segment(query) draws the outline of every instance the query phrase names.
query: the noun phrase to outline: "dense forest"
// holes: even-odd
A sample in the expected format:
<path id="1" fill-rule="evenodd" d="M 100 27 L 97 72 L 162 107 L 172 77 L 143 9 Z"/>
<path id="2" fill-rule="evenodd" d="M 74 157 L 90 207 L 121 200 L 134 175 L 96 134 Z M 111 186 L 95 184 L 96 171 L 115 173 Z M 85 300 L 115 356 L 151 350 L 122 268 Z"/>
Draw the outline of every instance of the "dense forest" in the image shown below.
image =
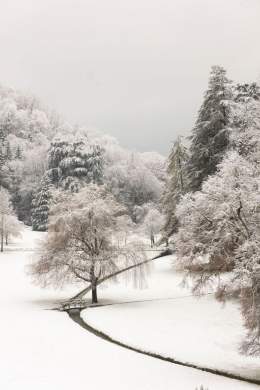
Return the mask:
<path id="1" fill-rule="evenodd" d="M 125 205 L 133 222 L 137 223 L 143 222 L 146 215 L 158 209 L 158 202 L 160 198 L 165 177 L 165 158 L 158 153 L 135 153 L 122 148 L 115 139 L 105 134 L 89 132 L 84 128 L 72 126 L 60 119 L 58 115 L 44 108 L 36 98 L 29 97 L 11 89 L 1 87 L 0 94 L 0 181 L 1 187 L 8 191 L 13 208 L 20 221 L 32 226 L 34 230 L 45 231 L 47 228 L 49 209 L 53 195 L 56 191 L 76 193 L 91 183 L 100 186 L 106 186 L 107 190 L 112 193 L 119 202 Z"/>

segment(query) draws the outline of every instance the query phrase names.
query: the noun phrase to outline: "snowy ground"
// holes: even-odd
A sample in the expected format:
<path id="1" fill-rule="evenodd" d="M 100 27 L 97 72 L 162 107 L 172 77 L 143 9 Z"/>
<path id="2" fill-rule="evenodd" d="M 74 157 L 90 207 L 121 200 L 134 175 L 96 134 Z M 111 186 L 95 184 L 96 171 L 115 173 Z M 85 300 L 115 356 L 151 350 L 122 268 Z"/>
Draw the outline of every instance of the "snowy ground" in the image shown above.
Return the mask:
<path id="1" fill-rule="evenodd" d="M 106 291 L 106 301 L 114 302 L 119 298 L 130 303 L 109 305 L 110 306 L 89 309 L 83 312 L 82 316 L 91 325 L 118 340 L 146 351 L 158 353 L 168 357 L 210 368 L 215 368 L 246 377 L 260 379 L 259 359 L 242 356 L 238 352 L 238 348 L 244 333 L 240 314 L 238 306 L 230 302 L 224 305 L 217 303 L 212 295 L 206 296 L 199 299 L 193 297 L 189 291 L 181 288 L 182 276 L 174 271 L 173 266 L 174 261 L 172 255 L 155 261 L 153 269 L 149 279 L 149 289 L 138 292 L 138 301 L 144 298 L 145 302 L 137 302 L 131 303 L 134 294 L 137 295 L 135 291 L 127 291 L 124 285 L 114 287 L 111 291 Z M 121 288 L 120 296 L 117 295 Z"/>
<path id="2" fill-rule="evenodd" d="M 100 390 L 104 388 L 118 390 L 193 390 L 202 383 L 211 390 L 230 390 L 255 389 L 259 387 L 251 385 L 163 362 L 128 351 L 106 342 L 89 333 L 75 324 L 66 314 L 48 310 L 56 300 L 70 295 L 71 291 L 60 292 L 43 290 L 31 284 L 25 273 L 25 268 L 34 253 L 28 250 L 34 248 L 42 234 L 25 230 L 22 240 L 11 246 L 10 250 L 0 255 L 0 281 L 1 291 L 0 304 L 1 310 L 0 333 L 0 390 L 85 390 L 89 388 Z M 108 329 L 115 337 L 124 338 L 132 333 L 133 325 L 133 313 L 130 304 L 117 309 L 113 306 L 89 310 L 87 316 L 91 315 L 91 321 L 106 331 Z M 163 269 L 158 273 L 161 283 L 153 288 L 155 278 L 152 277 L 151 290 L 137 291 L 130 290 L 130 294 L 125 294 L 126 288 L 120 285 L 113 286 L 113 290 L 104 289 L 101 293 L 107 300 L 132 299 L 147 297 L 164 297 L 171 292 L 164 282 L 167 272 Z M 150 332 L 151 323 L 142 325 L 145 316 L 140 314 L 141 311 L 135 303 L 136 311 L 135 318 L 139 324 L 142 337 L 132 342 L 147 344 L 144 328 Z M 157 317 L 166 315 L 161 302 L 157 302 L 159 310 Z M 165 348 L 163 336 L 159 345 L 150 343 L 150 346 Z M 148 316 L 150 303 L 143 306 Z M 122 318 L 129 313 L 129 324 Z M 117 314 L 118 330 L 114 325 Z M 162 319 L 156 324 L 164 327 Z M 195 357 L 190 347 L 191 356 Z M 154 313 L 154 305 L 150 312 Z M 119 328 L 125 326 L 125 331 Z"/>

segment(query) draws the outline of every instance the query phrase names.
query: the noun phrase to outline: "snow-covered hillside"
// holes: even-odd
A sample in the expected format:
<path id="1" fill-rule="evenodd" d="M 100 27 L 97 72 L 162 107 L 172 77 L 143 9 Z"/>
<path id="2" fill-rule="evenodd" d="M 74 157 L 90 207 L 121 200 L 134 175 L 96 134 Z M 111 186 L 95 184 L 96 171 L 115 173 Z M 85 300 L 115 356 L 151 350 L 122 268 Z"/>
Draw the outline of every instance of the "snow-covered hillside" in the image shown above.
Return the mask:
<path id="1" fill-rule="evenodd" d="M 239 390 L 258 388 L 256 386 L 177 366 L 140 355 L 120 348 L 106 342 L 87 332 L 78 326 L 64 313 L 48 310 L 55 305 L 56 300 L 69 296 L 72 292 L 67 290 L 62 292 L 41 289 L 31 284 L 30 279 L 25 272 L 25 267 L 36 254 L 33 252 L 44 233 L 37 233 L 24 229 L 22 238 L 10 246 L 9 250 L 0 255 L 0 276 L 1 294 L 0 303 L 1 311 L 0 334 L 0 367 L 1 371 L 0 380 L 0 388 L 4 390 L 69 390 L 74 389 L 81 390 L 89 388 L 100 390 L 104 388 L 118 390 L 193 390 L 201 384 L 208 386 L 210 390 Z M 136 299 L 145 297 L 166 297 L 171 291 L 158 279 L 154 285 L 154 277 L 150 286 L 151 290 L 135 291 L 131 290 L 131 298 Z M 128 297 L 123 294 L 123 288 L 115 285 L 112 290 L 102 290 L 102 295 L 117 300 Z M 106 308 L 101 310 L 107 310 L 107 319 L 103 318 L 101 324 L 97 316 L 95 321 L 104 329 L 111 329 L 111 315 Z M 129 329 L 118 329 L 118 335 L 130 333 L 133 326 L 133 321 L 130 316 L 129 323 Z M 130 306 L 121 305 L 121 317 L 129 313 Z M 99 315 L 101 308 L 89 312 L 94 322 L 94 316 Z M 141 329 L 144 318 L 138 315 L 138 306 L 136 305 L 138 320 Z M 118 317 L 118 326 L 128 326 L 123 320 Z M 159 278 L 163 276 L 164 269 L 160 269 Z M 147 337 L 143 337 L 143 343 L 147 343 Z M 140 342 L 139 335 L 135 342 Z M 145 309 L 149 310 L 149 303 Z M 160 324 L 163 325 L 163 317 Z M 188 350 L 186 357 L 188 361 Z"/>

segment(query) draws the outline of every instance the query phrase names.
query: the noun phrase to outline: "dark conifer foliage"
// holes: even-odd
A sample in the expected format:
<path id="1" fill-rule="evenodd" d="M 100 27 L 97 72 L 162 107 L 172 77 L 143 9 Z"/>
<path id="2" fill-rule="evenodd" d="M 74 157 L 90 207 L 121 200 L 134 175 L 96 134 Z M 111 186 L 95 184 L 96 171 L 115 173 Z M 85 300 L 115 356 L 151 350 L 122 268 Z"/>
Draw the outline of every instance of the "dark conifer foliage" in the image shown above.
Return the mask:
<path id="1" fill-rule="evenodd" d="M 38 231 L 46 231 L 47 229 L 50 204 L 50 202 L 52 197 L 51 192 L 51 184 L 49 179 L 46 175 L 43 179 L 34 197 L 32 204 L 32 226 L 33 230 Z"/>
<path id="2" fill-rule="evenodd" d="M 199 190 L 203 181 L 210 175 L 215 173 L 217 166 L 222 159 L 229 145 L 229 107 L 232 100 L 232 95 L 231 82 L 227 79 L 225 69 L 219 66 L 213 66 L 210 75 L 208 90 L 206 91 L 202 105 L 199 111 L 198 117 L 195 126 L 192 131 L 190 151 L 190 157 L 188 163 L 189 189 L 193 191 Z"/>
<path id="3" fill-rule="evenodd" d="M 51 145 L 48 156 L 48 175 L 53 185 L 74 192 L 78 192 L 81 187 L 91 182 L 97 184 L 102 184 L 104 160 L 102 148 L 98 145 L 87 143 L 86 139 L 76 139 L 78 138 L 69 139 L 65 136 L 54 139 Z"/>
<path id="4" fill-rule="evenodd" d="M 186 166 L 188 158 L 188 153 L 186 147 L 182 144 L 180 136 L 174 143 L 168 159 L 168 164 L 167 169 L 168 177 L 162 199 L 162 203 L 163 209 L 165 216 L 164 233 L 167 238 L 177 231 L 178 223 L 175 213 L 175 209 L 181 197 L 187 190 L 187 177 Z"/>
<path id="5" fill-rule="evenodd" d="M 251 98 L 258 101 L 260 100 L 260 88 L 258 84 L 254 82 L 252 83 L 246 83 L 240 84 L 242 83 L 237 84 L 235 90 L 235 101 L 245 101 Z"/>

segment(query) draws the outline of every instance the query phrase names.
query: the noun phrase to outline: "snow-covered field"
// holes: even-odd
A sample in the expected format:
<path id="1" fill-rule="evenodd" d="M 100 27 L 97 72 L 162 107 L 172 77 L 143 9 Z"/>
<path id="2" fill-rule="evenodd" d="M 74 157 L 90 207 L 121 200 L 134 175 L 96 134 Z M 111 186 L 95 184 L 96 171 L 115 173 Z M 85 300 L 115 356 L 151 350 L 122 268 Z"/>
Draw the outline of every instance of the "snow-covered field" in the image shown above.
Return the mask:
<path id="1" fill-rule="evenodd" d="M 106 298 L 111 296 L 111 303 L 118 297 L 123 301 L 131 301 L 128 303 L 88 309 L 82 313 L 82 317 L 91 325 L 118 340 L 146 351 L 158 353 L 168 357 L 210 368 L 214 368 L 247 377 L 260 379 L 259 359 L 243 356 L 238 353 L 238 348 L 244 333 L 240 313 L 236 304 L 230 302 L 224 305 L 217 303 L 212 295 L 205 296 L 199 299 L 192 296 L 190 292 L 180 287 L 182 276 L 173 270 L 173 257 L 169 256 L 155 261 L 153 269 L 149 279 L 149 289 L 138 292 L 138 302 L 131 302 L 134 292 L 130 290 L 130 295 L 122 284 L 120 295 L 115 290 L 106 292 Z M 139 302 L 142 298 L 146 302 Z M 117 286 L 117 291 L 121 288 Z"/>
<path id="2" fill-rule="evenodd" d="M 89 333 L 75 324 L 65 313 L 48 310 L 59 299 L 70 295 L 73 290 L 61 292 L 41 289 L 31 284 L 30 279 L 25 273 L 25 266 L 29 263 L 34 252 L 22 249 L 33 249 L 43 234 L 31 232 L 26 228 L 21 239 L 12 245 L 8 251 L 0 255 L 0 281 L 1 289 L 0 306 L 1 310 L 0 333 L 0 390 L 81 390 L 91 388 L 97 390 L 105 389 L 122 390 L 193 390 L 202 383 L 211 390 L 231 390 L 254 389 L 259 387 L 250 384 L 228 379 L 163 362 L 128 351 L 106 342 Z M 173 348 L 187 360 L 195 360 L 196 356 L 201 359 L 204 345 L 197 352 L 193 350 L 198 345 L 196 341 L 188 347 L 192 337 L 186 334 L 188 325 L 180 322 L 185 317 L 186 307 L 183 300 L 174 302 L 158 301 L 154 303 L 112 306 L 87 310 L 87 317 L 91 322 L 114 336 L 148 348 L 155 349 L 168 353 Z M 156 266 L 151 276 L 150 288 L 142 291 L 127 290 L 124 285 L 114 285 L 112 289 L 102 289 L 100 296 L 110 300 L 119 301 L 125 299 L 162 298 L 169 297 L 174 293 L 187 294 L 175 286 L 178 277 L 172 279 L 172 290 L 169 284 L 168 270 L 166 266 Z M 229 358 L 224 361 L 227 369 L 227 361 L 236 355 L 233 348 L 234 339 L 227 343 L 228 337 L 225 333 L 221 342 L 220 337 L 215 342 L 224 353 L 229 353 Z M 255 367 L 256 362 L 250 362 L 245 358 L 236 358 L 234 365 L 244 364 L 250 374 Z M 182 333 L 187 339 L 182 339 L 184 348 L 182 352 L 175 334 L 182 325 L 186 329 Z M 213 312 L 216 307 L 216 317 L 220 315 L 220 311 L 213 302 L 207 305 L 210 311 L 209 316 L 214 323 Z M 227 308 L 228 313 L 226 318 L 237 321 L 236 310 Z M 178 315 L 175 323 L 170 321 L 174 318 L 168 312 L 172 306 Z M 165 331 L 174 336 L 166 347 Z M 211 331 L 206 334 L 205 343 L 211 343 Z M 197 301 L 191 300 L 189 308 L 195 307 Z M 139 332 L 136 332 L 135 321 L 139 326 Z M 197 318 L 201 308 L 198 304 Z M 168 331 L 172 323 L 173 332 Z M 232 353 L 227 351 L 232 345 Z M 227 328 L 223 328 L 223 333 L 227 332 Z M 196 314 L 196 308 L 191 311 Z M 195 318 L 193 324 L 198 324 Z M 189 328 L 191 332 L 195 325 Z"/>

